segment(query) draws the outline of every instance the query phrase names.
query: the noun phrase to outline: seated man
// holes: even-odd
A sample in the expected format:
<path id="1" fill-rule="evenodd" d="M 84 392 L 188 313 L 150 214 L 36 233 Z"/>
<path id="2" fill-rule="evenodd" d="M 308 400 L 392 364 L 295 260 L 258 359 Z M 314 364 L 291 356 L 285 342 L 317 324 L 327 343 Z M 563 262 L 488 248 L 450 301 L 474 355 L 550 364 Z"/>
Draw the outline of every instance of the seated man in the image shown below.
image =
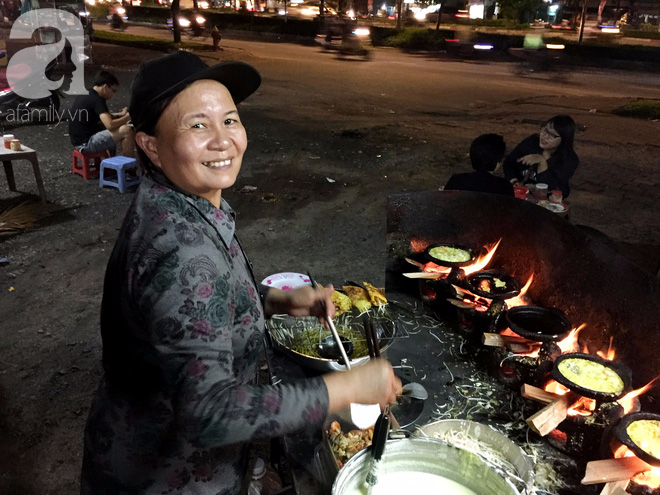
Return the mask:
<path id="1" fill-rule="evenodd" d="M 74 102 L 70 111 L 69 132 L 71 142 L 78 151 L 89 153 L 108 151 L 115 152 L 118 144 L 124 156 L 135 157 L 134 132 L 132 127 L 129 123 L 130 119 L 127 107 L 112 115 L 108 109 L 107 101 L 114 96 L 119 83 L 117 78 L 112 74 L 106 71 L 100 71 L 93 80 L 93 87 L 88 94 L 78 96 Z"/>
<path id="2" fill-rule="evenodd" d="M 499 194 L 514 197 L 514 191 L 512 185 L 505 178 L 492 175 L 501 168 L 506 147 L 502 136 L 495 134 L 483 134 L 472 142 L 469 153 L 471 162 L 474 172 L 457 174 L 451 176 L 444 189 L 449 190 L 463 190 Z"/>

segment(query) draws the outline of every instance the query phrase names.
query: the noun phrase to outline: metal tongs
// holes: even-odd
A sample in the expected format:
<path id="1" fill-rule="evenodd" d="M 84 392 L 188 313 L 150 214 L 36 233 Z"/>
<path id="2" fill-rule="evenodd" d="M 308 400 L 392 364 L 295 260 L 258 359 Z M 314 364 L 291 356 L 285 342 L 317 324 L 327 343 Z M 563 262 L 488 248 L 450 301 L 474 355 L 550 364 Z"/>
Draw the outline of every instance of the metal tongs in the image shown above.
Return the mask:
<path id="1" fill-rule="evenodd" d="M 363 318 L 363 324 L 365 331 L 365 336 L 370 358 L 371 359 L 381 358 L 380 346 L 377 328 L 373 320 L 365 315 Z M 383 413 L 389 417 L 388 422 L 391 422 L 395 429 L 400 429 L 400 425 L 391 410 L 389 405 L 384 408 Z"/>
<path id="2" fill-rule="evenodd" d="M 366 477 L 364 485 L 367 489 L 367 495 L 371 493 L 372 488 L 377 484 L 381 461 L 389 434 L 390 426 L 390 417 L 385 413 L 381 413 L 375 424 L 371 450 L 372 454 L 372 462 Z"/>
<path id="3" fill-rule="evenodd" d="M 322 298 L 320 302 L 322 310 L 325 315 L 326 320 L 333 336 L 340 353 L 343 360 L 343 363 L 347 370 L 351 370 L 351 367 L 349 359 L 342 343 L 342 341 L 337 331 L 333 321 L 328 314 L 327 307 L 324 300 Z M 309 272 L 307 274 L 310 280 L 312 287 L 316 290 L 319 286 Z"/>

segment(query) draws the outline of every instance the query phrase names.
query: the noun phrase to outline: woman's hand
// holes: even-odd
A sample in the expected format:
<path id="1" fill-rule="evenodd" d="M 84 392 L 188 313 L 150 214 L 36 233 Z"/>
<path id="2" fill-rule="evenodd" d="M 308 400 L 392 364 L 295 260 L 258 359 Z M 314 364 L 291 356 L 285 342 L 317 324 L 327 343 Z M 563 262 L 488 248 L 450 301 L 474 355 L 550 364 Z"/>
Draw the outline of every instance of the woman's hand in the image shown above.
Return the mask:
<path id="1" fill-rule="evenodd" d="M 520 163 L 527 166 L 531 166 L 538 165 L 537 173 L 541 173 L 547 170 L 548 166 L 545 157 L 541 154 L 529 154 L 522 157 L 517 160 Z"/>
<path id="2" fill-rule="evenodd" d="M 372 404 L 378 403 L 382 408 L 389 404 L 396 402 L 397 396 L 401 394 L 402 386 L 400 379 L 396 377 L 390 363 L 383 359 L 375 359 L 362 366 L 354 367 L 349 371 L 333 372 L 323 376 L 329 395 L 329 414 L 335 413 L 347 407 L 352 403 Z"/>
<path id="3" fill-rule="evenodd" d="M 268 291 L 265 302 L 265 309 L 267 317 L 274 314 L 287 314 L 295 317 L 312 316 L 316 316 L 319 320 L 324 321 L 326 316 L 321 307 L 320 301 L 324 300 L 328 314 L 333 319 L 335 315 L 335 308 L 331 296 L 334 291 L 334 287 L 330 284 L 327 288 L 319 285 L 317 289 L 307 286 L 292 290 L 286 291 L 272 288 Z"/>

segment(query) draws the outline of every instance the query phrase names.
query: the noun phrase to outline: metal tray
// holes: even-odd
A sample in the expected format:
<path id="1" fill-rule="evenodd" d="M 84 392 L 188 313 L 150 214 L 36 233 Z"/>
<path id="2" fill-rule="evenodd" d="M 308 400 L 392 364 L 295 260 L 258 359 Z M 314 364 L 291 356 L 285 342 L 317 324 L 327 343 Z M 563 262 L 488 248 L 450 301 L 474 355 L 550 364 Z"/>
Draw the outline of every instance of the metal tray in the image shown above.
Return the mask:
<path id="1" fill-rule="evenodd" d="M 506 478 L 522 495 L 532 495 L 534 491 L 534 464 L 530 457 L 518 446 L 505 436 L 497 432 L 487 425 L 467 420 L 448 419 L 438 421 L 421 426 L 413 433 L 414 437 L 426 437 L 437 438 L 436 435 L 451 432 L 461 433 L 486 445 L 495 451 L 501 453 L 504 459 L 514 466 L 516 472 L 514 477 L 501 466 L 497 466 L 491 463 L 487 462 L 501 476 Z M 460 444 L 454 446 L 461 448 Z M 479 455 L 479 451 L 474 453 Z"/>
<path id="2" fill-rule="evenodd" d="M 296 318 L 286 315 L 275 315 L 267 321 L 267 326 L 274 348 L 284 353 L 302 366 L 321 371 L 342 371 L 346 369 L 344 365 L 335 360 L 311 356 L 298 352 L 291 347 L 294 337 L 298 334 L 311 328 L 323 329 L 317 318 L 309 317 Z M 397 332 L 398 323 L 396 316 L 385 306 L 359 313 L 356 307 L 334 319 L 334 323 L 338 330 L 342 327 L 347 326 L 354 332 L 359 335 L 366 344 L 363 322 L 363 317 L 366 316 L 372 319 L 376 325 L 380 344 L 381 354 L 384 358 L 387 350 L 393 342 Z M 369 361 L 369 355 L 350 359 L 350 365 L 353 367 L 365 364 Z"/>

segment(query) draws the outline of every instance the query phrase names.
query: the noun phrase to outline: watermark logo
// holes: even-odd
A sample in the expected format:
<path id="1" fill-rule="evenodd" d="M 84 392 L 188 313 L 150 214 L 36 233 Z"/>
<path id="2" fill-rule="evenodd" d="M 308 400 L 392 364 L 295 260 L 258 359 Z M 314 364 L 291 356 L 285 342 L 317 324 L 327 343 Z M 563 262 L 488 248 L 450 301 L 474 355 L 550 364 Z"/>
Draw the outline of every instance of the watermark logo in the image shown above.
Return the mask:
<path id="1" fill-rule="evenodd" d="M 8 124 L 12 124 L 18 126 L 36 122 L 49 122 L 59 124 L 63 121 L 71 120 L 88 121 L 89 115 L 87 109 L 79 109 L 74 111 L 66 110 L 59 112 L 52 104 L 46 108 L 40 107 L 32 108 L 28 106 L 20 106 L 17 108 L 8 110 L 2 114 L 4 122 Z"/>
<path id="2" fill-rule="evenodd" d="M 27 47 L 20 50 L 13 55 L 9 61 L 6 74 L 8 83 L 15 93 L 24 98 L 31 99 L 36 99 L 48 97 L 50 92 L 60 88 L 64 82 L 64 76 L 56 81 L 49 80 L 45 73 L 48 64 L 53 61 L 63 50 L 67 39 L 73 49 L 71 58 L 75 65 L 69 90 L 63 91 L 69 95 L 87 94 L 84 84 L 84 29 L 79 18 L 71 13 L 60 9 L 40 8 L 23 13 L 14 23 L 9 38 L 13 40 L 31 40 L 35 30 L 48 27 L 55 28 L 60 31 L 62 38 L 60 42 Z"/>

